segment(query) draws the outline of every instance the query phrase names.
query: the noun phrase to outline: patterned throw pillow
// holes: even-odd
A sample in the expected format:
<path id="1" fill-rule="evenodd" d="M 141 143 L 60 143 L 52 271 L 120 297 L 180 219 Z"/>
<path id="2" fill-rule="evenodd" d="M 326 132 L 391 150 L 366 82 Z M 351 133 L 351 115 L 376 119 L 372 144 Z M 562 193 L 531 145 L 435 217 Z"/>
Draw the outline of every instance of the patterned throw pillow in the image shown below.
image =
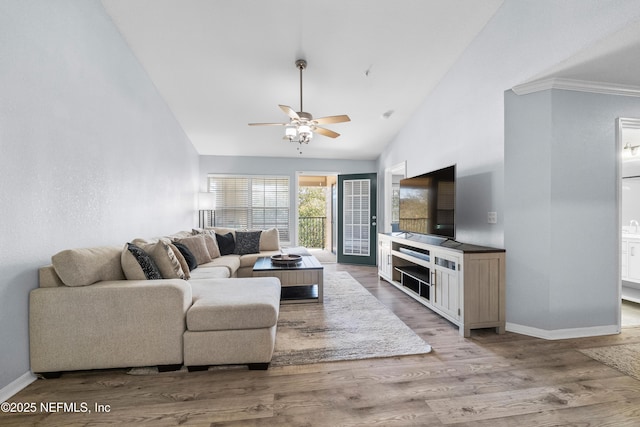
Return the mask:
<path id="1" fill-rule="evenodd" d="M 260 241 L 261 231 L 236 231 L 236 236 L 235 253 L 240 255 L 251 254 L 260 252 Z"/>
<path id="2" fill-rule="evenodd" d="M 221 256 L 226 255 L 233 254 L 235 250 L 235 245 L 234 238 L 232 233 L 228 233 L 224 235 L 216 234 L 216 239 L 220 252 Z"/>
<path id="3" fill-rule="evenodd" d="M 127 249 L 134 257 L 140 266 L 147 280 L 151 280 L 162 279 L 162 276 L 156 264 L 153 260 L 145 251 L 138 247 L 130 243 L 127 243 Z"/>

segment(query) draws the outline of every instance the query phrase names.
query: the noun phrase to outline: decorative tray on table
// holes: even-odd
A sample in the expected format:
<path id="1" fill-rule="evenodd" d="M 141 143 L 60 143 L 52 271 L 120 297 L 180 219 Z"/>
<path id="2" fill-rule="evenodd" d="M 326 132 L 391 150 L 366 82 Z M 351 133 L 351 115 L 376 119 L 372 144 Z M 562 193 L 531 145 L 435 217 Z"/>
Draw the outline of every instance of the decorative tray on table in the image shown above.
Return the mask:
<path id="1" fill-rule="evenodd" d="M 271 261 L 273 265 L 282 265 L 284 266 L 295 265 L 301 262 L 301 256 L 292 254 L 279 254 L 271 256 Z"/>

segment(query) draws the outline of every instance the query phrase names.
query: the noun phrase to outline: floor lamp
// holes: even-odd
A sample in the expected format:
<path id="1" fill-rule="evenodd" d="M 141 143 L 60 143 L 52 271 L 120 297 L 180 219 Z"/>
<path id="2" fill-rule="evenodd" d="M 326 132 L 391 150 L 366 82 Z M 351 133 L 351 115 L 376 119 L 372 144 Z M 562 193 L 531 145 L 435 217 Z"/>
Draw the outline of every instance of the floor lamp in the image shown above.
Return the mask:
<path id="1" fill-rule="evenodd" d="M 199 227 L 204 228 L 208 227 L 215 226 L 215 200 L 214 193 L 206 192 L 202 193 L 199 193 L 198 198 L 199 222 Z M 208 213 L 208 222 L 207 219 L 207 211 Z"/>

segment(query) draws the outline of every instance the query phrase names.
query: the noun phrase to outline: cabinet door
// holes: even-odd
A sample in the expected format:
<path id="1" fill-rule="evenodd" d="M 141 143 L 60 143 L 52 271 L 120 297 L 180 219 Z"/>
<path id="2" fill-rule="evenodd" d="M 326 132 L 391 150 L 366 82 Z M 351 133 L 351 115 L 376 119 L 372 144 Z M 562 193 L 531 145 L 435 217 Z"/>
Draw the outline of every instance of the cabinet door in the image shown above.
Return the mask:
<path id="1" fill-rule="evenodd" d="M 628 242 L 628 279 L 632 281 L 640 281 L 640 242 Z"/>
<path id="2" fill-rule="evenodd" d="M 378 241 L 378 266 L 379 276 L 387 280 L 392 280 L 391 248 L 391 240 L 386 236 L 380 235 Z"/>
<path id="3" fill-rule="evenodd" d="M 500 322 L 503 316 L 501 308 L 504 306 L 504 296 L 501 291 L 502 283 L 501 271 L 503 270 L 503 259 L 492 254 L 479 254 L 465 257 L 464 264 L 464 318 L 465 324 L 477 324 L 491 322 Z"/>
<path id="4" fill-rule="evenodd" d="M 436 255 L 434 258 L 433 279 L 432 290 L 434 294 L 432 300 L 434 306 L 456 319 L 460 319 L 459 307 L 460 309 L 460 300 L 458 263 L 458 259 L 454 257 Z"/>
<path id="5" fill-rule="evenodd" d="M 628 278 L 628 242 L 626 241 L 622 241 L 621 254 L 621 276 L 622 280 L 627 280 Z"/>

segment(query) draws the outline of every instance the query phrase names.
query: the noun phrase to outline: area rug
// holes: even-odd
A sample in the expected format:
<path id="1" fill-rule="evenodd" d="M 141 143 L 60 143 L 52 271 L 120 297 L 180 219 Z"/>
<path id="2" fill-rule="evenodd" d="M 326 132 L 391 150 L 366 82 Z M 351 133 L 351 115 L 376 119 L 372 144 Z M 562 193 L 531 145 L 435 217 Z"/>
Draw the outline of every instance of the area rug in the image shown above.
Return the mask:
<path id="1" fill-rule="evenodd" d="M 272 366 L 297 365 L 332 361 L 364 359 L 430 353 L 431 347 L 417 335 L 391 311 L 346 272 L 326 272 L 324 279 L 324 303 L 285 304 L 281 305 Z"/>
<path id="2" fill-rule="evenodd" d="M 277 330 L 275 349 L 270 366 L 302 365 L 323 362 L 377 358 L 430 353 L 431 347 L 417 335 L 391 311 L 346 272 L 324 272 L 324 304 L 313 303 L 291 304 L 281 304 Z M 128 375 L 147 375 L 158 374 L 157 367 L 142 367 L 128 369 Z"/>
<path id="3" fill-rule="evenodd" d="M 584 349 L 578 351 L 588 356 L 620 371 L 625 374 L 630 376 L 640 381 L 640 344 L 624 344 L 617 345 Z"/>

